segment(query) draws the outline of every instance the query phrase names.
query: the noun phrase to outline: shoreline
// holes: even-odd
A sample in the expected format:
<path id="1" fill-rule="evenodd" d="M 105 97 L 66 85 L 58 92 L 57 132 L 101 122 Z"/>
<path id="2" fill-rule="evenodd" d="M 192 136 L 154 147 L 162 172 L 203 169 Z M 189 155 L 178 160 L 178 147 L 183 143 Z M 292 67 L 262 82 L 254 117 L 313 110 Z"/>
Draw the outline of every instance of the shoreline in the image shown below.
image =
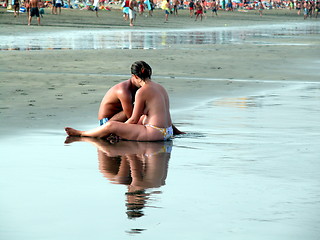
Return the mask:
<path id="1" fill-rule="evenodd" d="M 99 11 L 99 17 L 96 17 L 94 12 L 85 10 L 73 9 L 62 9 L 62 15 L 52 15 L 49 8 L 45 9 L 46 14 L 41 18 L 42 24 L 40 27 L 35 24 L 34 18 L 31 26 L 27 26 L 27 19 L 24 13 L 18 18 L 13 18 L 13 13 L 7 12 L 4 8 L 0 8 L 0 27 L 3 26 L 0 35 L 4 32 L 9 34 L 15 31 L 33 32 L 46 30 L 46 28 L 50 31 L 54 30 L 87 29 L 105 29 L 109 30 L 116 29 L 126 30 L 147 29 L 169 29 L 173 28 L 182 29 L 196 29 L 210 27 L 239 27 L 244 26 L 267 25 L 271 23 L 318 23 L 317 19 L 311 19 L 303 20 L 303 15 L 298 16 L 296 10 L 280 9 L 265 10 L 263 17 L 259 17 L 258 11 L 252 10 L 245 12 L 236 11 L 232 12 L 224 11 L 218 11 L 218 16 L 211 17 L 211 11 L 207 11 L 207 16 L 201 21 L 194 22 L 194 17 L 190 19 L 189 10 L 185 9 L 179 11 L 179 15 L 177 17 L 170 14 L 168 23 L 164 23 L 164 14 L 162 10 L 158 9 L 154 11 L 153 17 L 147 17 L 138 15 L 134 27 L 130 27 L 128 22 L 123 20 L 121 9 L 113 9 L 110 11 Z"/>

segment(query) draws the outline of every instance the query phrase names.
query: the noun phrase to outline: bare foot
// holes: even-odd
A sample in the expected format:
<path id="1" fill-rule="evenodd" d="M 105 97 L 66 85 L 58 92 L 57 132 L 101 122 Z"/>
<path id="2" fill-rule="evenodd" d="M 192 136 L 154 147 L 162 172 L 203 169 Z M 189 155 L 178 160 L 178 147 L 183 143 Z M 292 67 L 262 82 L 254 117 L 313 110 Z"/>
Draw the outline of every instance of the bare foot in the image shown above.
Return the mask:
<path id="1" fill-rule="evenodd" d="M 66 127 L 65 129 L 66 133 L 70 136 L 81 136 L 82 133 L 83 132 L 72 128 Z"/>

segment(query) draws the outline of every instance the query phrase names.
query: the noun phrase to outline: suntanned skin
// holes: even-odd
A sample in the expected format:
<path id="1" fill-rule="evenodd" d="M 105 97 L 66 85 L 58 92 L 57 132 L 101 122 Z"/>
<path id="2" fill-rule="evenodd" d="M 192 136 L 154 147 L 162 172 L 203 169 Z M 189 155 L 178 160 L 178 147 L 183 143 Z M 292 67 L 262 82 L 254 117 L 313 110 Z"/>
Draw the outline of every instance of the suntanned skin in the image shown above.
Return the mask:
<path id="1" fill-rule="evenodd" d="M 123 122 L 130 118 L 132 114 L 135 95 L 138 88 L 137 86 L 133 84 L 131 78 L 118 84 L 117 84 L 108 90 L 101 102 L 98 114 L 98 119 L 108 118 L 110 120 Z"/>
<path id="2" fill-rule="evenodd" d="M 30 7 L 31 9 L 34 8 L 38 8 L 39 2 L 39 0 L 30 0 L 29 3 L 30 3 Z M 30 14 L 28 20 L 28 25 L 32 24 L 31 23 L 32 17 L 30 12 Z M 37 17 L 38 25 L 40 25 L 40 17 L 41 16 Z"/>
<path id="3" fill-rule="evenodd" d="M 145 125 L 149 124 L 162 128 L 166 128 L 172 125 L 169 109 L 169 98 L 165 89 L 159 84 L 154 82 L 149 79 L 144 79 L 144 80 L 133 74 L 131 79 L 139 89 L 136 93 L 135 104 L 132 115 L 125 123 L 114 121 L 109 121 L 100 127 L 87 131 L 80 131 L 69 127 L 65 128 L 66 131 L 69 136 L 82 136 L 102 138 L 114 134 L 123 139 L 142 141 L 156 141 L 163 140 L 163 134 L 156 129 Z"/>
<path id="4" fill-rule="evenodd" d="M 108 90 L 101 102 L 99 109 L 98 116 L 98 120 L 105 118 L 107 118 L 112 121 L 116 121 L 123 122 L 127 121 L 132 115 L 133 109 L 133 104 L 135 100 L 135 95 L 140 86 L 138 87 L 135 85 L 132 78 L 127 80 L 119 83 L 114 86 Z M 185 134 L 179 130 L 172 124 L 174 135 Z"/>

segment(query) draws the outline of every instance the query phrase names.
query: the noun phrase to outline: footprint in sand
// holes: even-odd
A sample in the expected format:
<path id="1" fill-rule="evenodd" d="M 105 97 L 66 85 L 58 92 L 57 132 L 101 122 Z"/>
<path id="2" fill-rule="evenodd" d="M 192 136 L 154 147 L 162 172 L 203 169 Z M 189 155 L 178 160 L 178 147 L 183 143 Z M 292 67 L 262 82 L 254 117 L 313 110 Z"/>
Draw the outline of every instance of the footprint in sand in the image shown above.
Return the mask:
<path id="1" fill-rule="evenodd" d="M 27 102 L 29 102 L 28 106 L 36 106 L 33 104 L 37 101 L 35 100 L 30 100 Z"/>
<path id="2" fill-rule="evenodd" d="M 56 94 L 55 97 L 56 95 L 56 100 L 63 100 L 63 96 L 62 98 L 63 94 Z"/>
<path id="3" fill-rule="evenodd" d="M 78 83 L 78 85 L 84 86 L 85 85 L 89 83 L 87 81 L 83 81 L 83 82 Z"/>

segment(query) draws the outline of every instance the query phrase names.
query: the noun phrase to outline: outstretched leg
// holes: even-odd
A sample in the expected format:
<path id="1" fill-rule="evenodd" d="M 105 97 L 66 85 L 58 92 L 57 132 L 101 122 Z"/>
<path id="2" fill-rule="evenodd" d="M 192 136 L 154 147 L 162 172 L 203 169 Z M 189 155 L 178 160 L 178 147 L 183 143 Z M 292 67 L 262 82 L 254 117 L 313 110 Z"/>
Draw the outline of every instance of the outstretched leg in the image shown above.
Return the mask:
<path id="1" fill-rule="evenodd" d="M 70 136 L 76 136 L 91 137 L 102 138 L 107 137 L 111 134 L 114 134 L 118 136 L 123 139 L 129 140 L 146 141 L 156 141 L 163 140 L 163 134 L 158 130 L 153 128 L 138 124 L 130 124 L 113 121 L 110 121 L 105 124 L 94 129 L 87 131 L 82 131 L 67 127 L 65 129 L 66 133 Z"/>
<path id="2" fill-rule="evenodd" d="M 65 128 L 66 133 L 70 136 L 76 136 L 91 137 L 95 137 L 99 138 L 106 137 L 109 135 L 110 135 L 106 126 L 108 124 L 104 124 L 104 125 L 98 127 L 94 129 L 87 131 L 82 131 L 78 130 L 68 127 Z"/>

